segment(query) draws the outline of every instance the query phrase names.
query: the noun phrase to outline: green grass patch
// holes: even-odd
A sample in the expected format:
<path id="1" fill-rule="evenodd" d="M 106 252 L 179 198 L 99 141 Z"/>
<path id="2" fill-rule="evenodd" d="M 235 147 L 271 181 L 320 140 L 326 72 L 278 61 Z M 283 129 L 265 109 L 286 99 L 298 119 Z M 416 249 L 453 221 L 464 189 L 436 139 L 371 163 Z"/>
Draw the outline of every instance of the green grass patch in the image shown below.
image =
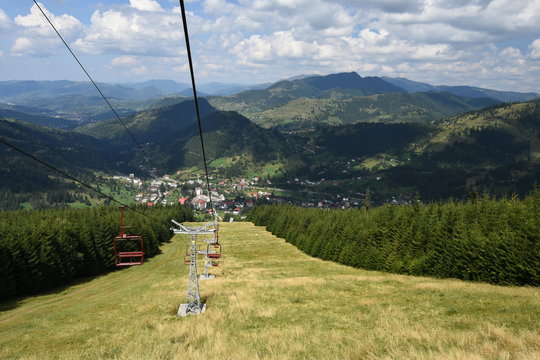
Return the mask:
<path id="1" fill-rule="evenodd" d="M 217 168 L 224 167 L 228 167 L 232 164 L 233 160 L 233 158 L 229 157 L 224 157 L 213 160 L 209 164 L 209 166 Z"/>
<path id="2" fill-rule="evenodd" d="M 45 295 L 23 299 L 4 305 L 0 317 L 0 358 L 7 359 L 93 359 L 104 358 L 127 359 L 235 359 L 532 359 L 540 357 L 540 289 L 527 287 L 504 287 L 459 281 L 397 275 L 361 270 L 309 257 L 291 245 L 250 223 L 222 223 L 220 235 L 224 250 L 221 266 L 212 270 L 217 279 L 200 282 L 201 294 L 207 305 L 207 313 L 180 319 L 175 316 L 179 304 L 185 301 L 187 274 L 182 262 L 184 242 L 177 237 L 162 247 L 163 253 L 141 266 L 129 268 Z"/>

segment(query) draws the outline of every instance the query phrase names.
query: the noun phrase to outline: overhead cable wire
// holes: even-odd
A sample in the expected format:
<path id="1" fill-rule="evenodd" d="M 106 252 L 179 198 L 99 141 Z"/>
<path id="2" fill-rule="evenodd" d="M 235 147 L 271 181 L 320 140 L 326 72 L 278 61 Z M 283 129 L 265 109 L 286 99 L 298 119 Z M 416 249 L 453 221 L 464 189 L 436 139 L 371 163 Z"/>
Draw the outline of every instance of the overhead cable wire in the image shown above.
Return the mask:
<path id="1" fill-rule="evenodd" d="M 126 131 L 137 146 L 140 151 L 144 154 L 151 166 L 155 168 L 152 162 L 150 156 L 146 152 L 142 146 L 137 140 L 133 134 L 129 129 L 100 88 L 89 73 L 76 55 L 72 50 L 45 12 L 36 0 L 33 1 L 57 35 L 68 50 L 79 65 L 88 78 L 106 103 L 117 119 L 123 126 Z"/>
<path id="2" fill-rule="evenodd" d="M 150 217 L 142 212 L 123 203 L 117 200 L 111 196 L 104 193 L 93 186 L 73 176 L 62 170 L 61 170 L 45 161 L 40 159 L 34 155 L 31 154 L 10 143 L 2 138 L 0 138 L 0 143 L 1 143 L 10 148 L 39 163 L 54 171 L 75 182 L 83 186 L 116 203 L 124 206 L 129 209 L 142 215 L 146 217 Z M 8 121 L 6 119 L 0 116 L 0 120 Z"/>
<path id="3" fill-rule="evenodd" d="M 32 129 L 26 129 L 19 126 L 13 121 L 8 120 L 2 116 L 0 114 L 0 120 L 14 128 L 18 130 L 19 132 L 24 133 L 36 141 L 42 144 L 48 148 L 53 152 L 58 155 L 64 159 L 68 162 L 76 166 L 76 167 L 80 167 L 80 164 L 78 164 L 71 160 L 62 153 L 62 152 L 50 145 L 46 142 L 33 135 L 30 131 Z"/>
<path id="4" fill-rule="evenodd" d="M 63 171 L 31 154 L 8 142 L 1 138 L 0 139 L 0 143 L 1 143 L 10 148 L 39 163 L 54 171 L 75 182 L 91 190 L 128 209 L 154 221 L 159 222 L 164 222 L 161 220 L 148 215 L 137 209 L 125 204 L 111 196 L 104 193 L 93 186 Z M 6 119 L 0 116 L 0 120 L 8 121 Z"/>
<path id="5" fill-rule="evenodd" d="M 189 64 L 192 87 L 195 107 L 199 132 L 199 135 L 202 151 L 206 181 L 209 198 L 210 207 L 213 212 L 214 220 L 216 215 L 212 199 L 211 188 L 209 179 L 209 175 L 207 163 L 207 159 L 205 150 L 202 125 L 200 113 L 194 73 L 193 61 L 192 58 L 190 45 L 188 29 L 185 6 L 183 0 L 179 0 L 181 11 L 182 20 L 185 39 L 187 53 Z"/>

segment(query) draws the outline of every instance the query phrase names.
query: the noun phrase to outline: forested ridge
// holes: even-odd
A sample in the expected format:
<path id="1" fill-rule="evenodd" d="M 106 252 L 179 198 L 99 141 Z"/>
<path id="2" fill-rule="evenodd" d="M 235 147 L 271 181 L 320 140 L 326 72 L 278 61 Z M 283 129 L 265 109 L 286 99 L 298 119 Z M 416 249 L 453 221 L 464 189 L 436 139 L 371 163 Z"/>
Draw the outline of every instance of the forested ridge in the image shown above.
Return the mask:
<path id="1" fill-rule="evenodd" d="M 540 285 L 540 190 L 534 190 L 522 200 L 515 197 L 496 200 L 487 196 L 476 198 L 463 203 L 457 202 L 423 204 L 418 201 L 412 205 L 394 206 L 389 205 L 365 210 L 338 210 L 304 209 L 291 206 L 257 206 L 248 216 L 248 220 L 265 227 L 275 235 L 284 238 L 309 255 L 360 268 L 405 274 L 433 276 L 486 282 L 503 285 Z"/>
<path id="2" fill-rule="evenodd" d="M 83 209 L 73 209 L 2 211 L 0 219 L 0 300 L 14 296 L 36 293 L 69 283 L 77 278 L 97 275 L 113 270 L 115 266 L 113 247 L 113 238 L 119 234 L 119 208 L 110 206 L 106 206 Z M 173 237 L 170 228 L 170 220 L 189 221 L 193 219 L 191 211 L 178 206 L 144 208 L 144 215 L 126 209 L 124 224 L 131 226 L 126 233 L 143 236 L 146 258 L 160 253 L 159 245 Z"/>

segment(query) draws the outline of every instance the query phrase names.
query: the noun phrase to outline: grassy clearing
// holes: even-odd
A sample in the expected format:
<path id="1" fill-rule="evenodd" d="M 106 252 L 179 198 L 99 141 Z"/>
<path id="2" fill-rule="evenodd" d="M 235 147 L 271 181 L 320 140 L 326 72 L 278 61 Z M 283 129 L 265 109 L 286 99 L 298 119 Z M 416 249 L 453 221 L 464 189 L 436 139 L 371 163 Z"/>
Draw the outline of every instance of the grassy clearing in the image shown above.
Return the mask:
<path id="1" fill-rule="evenodd" d="M 256 168 L 251 170 L 246 173 L 246 177 L 251 178 L 258 176 L 262 178 L 273 177 L 283 173 L 283 165 L 282 163 L 272 164 L 269 163 L 259 168 Z"/>
<path id="2" fill-rule="evenodd" d="M 209 166 L 217 168 L 222 167 L 227 167 L 231 166 L 232 163 L 235 158 L 236 157 L 221 157 L 210 162 Z"/>
<path id="3" fill-rule="evenodd" d="M 224 248 L 223 266 L 213 269 L 218 278 L 200 283 L 201 294 L 209 307 L 204 315 L 178 319 L 175 315 L 179 304 L 184 301 L 186 288 L 186 268 L 180 263 L 184 244 L 177 238 L 163 247 L 163 254 L 152 259 L 143 266 L 123 270 L 46 295 L 24 299 L 15 303 L 2 304 L 4 310 L 0 314 L 0 358 L 5 359 L 90 359 L 103 358 L 126 359 L 264 359 L 540 359 L 540 288 L 502 287 L 451 280 L 402 276 L 359 270 L 309 257 L 290 245 L 250 223 L 224 223 L 221 228 L 221 237 Z"/>

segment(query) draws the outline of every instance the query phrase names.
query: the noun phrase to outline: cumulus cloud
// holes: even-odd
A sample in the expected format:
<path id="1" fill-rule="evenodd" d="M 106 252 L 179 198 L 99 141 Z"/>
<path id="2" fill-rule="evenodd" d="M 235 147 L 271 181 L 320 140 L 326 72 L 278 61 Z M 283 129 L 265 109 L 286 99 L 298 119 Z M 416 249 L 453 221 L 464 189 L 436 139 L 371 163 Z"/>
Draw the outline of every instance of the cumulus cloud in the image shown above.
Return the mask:
<path id="1" fill-rule="evenodd" d="M 27 33 L 38 36 L 56 36 L 51 27 L 39 9 L 37 5 L 34 4 L 30 10 L 30 14 L 24 16 L 20 15 L 15 18 L 15 23 L 23 28 L 27 29 Z M 83 26 L 81 22 L 73 16 L 66 14 L 60 16 L 56 16 L 46 9 L 44 5 L 40 3 L 38 3 L 44 12 L 61 34 L 67 37 L 75 35 L 82 30 Z"/>
<path id="2" fill-rule="evenodd" d="M 215 15 L 222 15 L 234 12 L 239 8 L 231 3 L 230 3 L 225 0 L 205 0 L 203 3 L 203 9 L 205 13 Z"/>
<path id="3" fill-rule="evenodd" d="M 134 56 L 121 56 L 113 59 L 112 60 L 110 64 L 113 66 L 120 66 L 133 65 L 137 65 L 141 63 L 141 61 L 138 57 Z"/>
<path id="4" fill-rule="evenodd" d="M 30 38 L 24 37 L 20 37 L 16 39 L 15 43 L 12 47 L 12 51 L 16 53 L 20 53 L 27 52 L 32 48 L 33 44 Z"/>
<path id="5" fill-rule="evenodd" d="M 153 0 L 130 0 L 130 7 L 142 11 L 152 11 L 159 12 L 163 11 L 163 9 L 159 3 L 157 1 Z"/>
<path id="6" fill-rule="evenodd" d="M 420 12 L 423 7 L 423 0 L 365 0 L 361 1 L 351 0 L 339 0 L 336 2 L 342 3 L 347 5 L 364 9 L 368 8 L 372 9 L 376 9 L 380 10 L 384 12 L 395 13 L 415 13 Z"/>
<path id="7" fill-rule="evenodd" d="M 540 39 L 535 39 L 529 46 L 529 57 L 535 60 L 540 60 Z"/>
<path id="8" fill-rule="evenodd" d="M 402 76 L 416 80 L 437 83 L 481 85 L 486 84 L 494 87 L 495 81 L 537 87 L 540 62 L 540 0 L 233 0 L 189 0 L 187 6 L 192 48 L 197 74 L 213 81 L 228 81 L 265 82 L 304 73 L 328 73 L 340 71 L 357 71 L 362 75 L 379 75 Z M 106 55 L 108 69 L 151 77 L 163 77 L 172 72 L 187 72 L 182 27 L 177 1 L 139 0 L 122 0 L 120 4 L 108 8 L 103 6 L 82 24 L 70 15 L 53 16 L 60 30 L 78 50 L 90 55 Z M 52 55 L 59 42 L 33 6 L 29 14 L 16 17 L 13 23 L 0 8 L 0 28 L 8 26 L 15 29 L 11 54 Z M 537 39 L 527 44 L 524 39 Z M 498 80 L 491 80 L 496 73 Z"/>
<path id="9" fill-rule="evenodd" d="M 453 31 L 476 34 L 470 41 L 502 40 L 520 36 L 535 29 L 540 19 L 540 1 L 514 0 L 470 1 L 449 1 L 437 0 L 429 1 L 425 0 L 421 11 L 417 13 L 404 12 L 396 13 L 379 13 L 378 21 L 390 25 L 401 25 L 401 29 L 410 30 L 403 32 L 396 32 L 397 36 L 407 36 L 411 34 L 420 33 L 415 28 L 442 24 L 449 29 Z M 483 37 L 477 35 L 482 33 Z"/>
<path id="10" fill-rule="evenodd" d="M 56 34 L 35 3 L 31 8 L 29 15 L 20 15 L 15 18 L 14 22 L 18 27 L 18 32 L 14 44 L 11 49 L 12 53 L 16 55 L 33 55 L 46 56 L 56 54 L 58 50 L 62 45 Z M 68 40 L 75 38 L 83 29 L 83 25 L 79 20 L 72 16 L 67 14 L 56 16 L 46 9 L 43 4 L 39 3 L 41 7 L 47 16 L 64 38 Z"/>
<path id="11" fill-rule="evenodd" d="M 91 18 L 91 26 L 85 31 L 85 36 L 76 40 L 75 44 L 78 49 L 90 54 L 102 54 L 106 53 L 119 54 L 150 54 L 154 56 L 159 56 L 165 54 L 175 54 L 179 52 L 182 36 L 178 15 L 173 13 L 150 12 L 134 8 L 123 8 L 117 10 L 95 11 Z"/>
<path id="12" fill-rule="evenodd" d="M 11 23 L 9 18 L 5 12 L 1 9 L 0 10 L 0 29 L 6 29 L 10 27 Z"/>

